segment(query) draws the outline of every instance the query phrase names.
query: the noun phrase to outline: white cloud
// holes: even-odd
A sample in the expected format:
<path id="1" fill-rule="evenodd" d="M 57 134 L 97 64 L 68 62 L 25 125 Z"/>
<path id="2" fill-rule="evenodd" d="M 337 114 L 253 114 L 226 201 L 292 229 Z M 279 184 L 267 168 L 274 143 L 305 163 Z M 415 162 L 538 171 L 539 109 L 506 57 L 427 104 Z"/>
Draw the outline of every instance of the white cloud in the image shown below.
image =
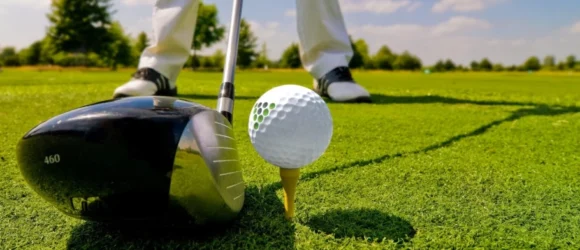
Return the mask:
<path id="1" fill-rule="evenodd" d="M 0 0 L 0 6 L 24 6 L 38 9 L 47 8 L 50 4 L 52 0 Z M 114 0 L 113 3 L 116 4 L 120 3 L 123 5 L 133 6 L 140 5 L 153 5 L 155 2 L 155 0 Z"/>
<path id="2" fill-rule="evenodd" d="M 488 29 L 492 26 L 485 20 L 478 19 L 461 16 L 457 16 L 449 18 L 448 20 L 433 26 L 425 26 L 414 24 L 397 24 L 384 26 L 378 25 L 364 25 L 350 28 L 349 32 L 359 32 L 367 34 L 406 37 L 431 37 L 445 35 L 451 35 L 473 30 Z"/>
<path id="3" fill-rule="evenodd" d="M 41 8 L 45 8 L 49 6 L 51 2 L 51 0 L 0 0 L 0 6 L 4 6 L 15 5 L 24 6 L 32 8 L 37 8 L 37 9 Z"/>
<path id="4" fill-rule="evenodd" d="M 423 5 L 422 4 L 421 2 L 416 2 L 412 4 L 407 8 L 408 13 L 409 12 L 412 12 L 416 10 Z"/>
<path id="5" fill-rule="evenodd" d="M 574 34 L 576 34 L 580 33 L 580 21 L 579 21 L 574 24 L 568 29 L 569 33 Z"/>
<path id="6" fill-rule="evenodd" d="M 252 30 L 259 39 L 268 39 L 273 37 L 280 33 L 278 28 L 281 24 L 278 22 L 270 22 L 262 23 L 255 21 L 248 21 Z"/>
<path id="7" fill-rule="evenodd" d="M 416 37 L 427 34 L 428 28 L 424 26 L 412 24 L 396 24 L 394 25 L 383 26 L 375 25 L 366 25 L 354 27 L 349 27 L 349 32 L 352 33 L 364 34 L 368 36 L 384 36 L 388 37 L 392 36 L 405 37 Z"/>
<path id="8" fill-rule="evenodd" d="M 254 33 L 258 38 L 258 45 L 257 49 L 260 50 L 263 43 L 265 43 L 267 47 L 267 51 L 269 59 L 278 59 L 286 48 L 293 42 L 297 42 L 298 40 L 297 33 L 294 25 L 290 27 L 287 23 L 283 28 L 280 22 L 263 22 L 249 21 L 251 28 Z"/>
<path id="9" fill-rule="evenodd" d="M 155 2 L 155 0 L 120 0 L 121 4 L 130 6 L 143 5 L 153 5 Z"/>
<path id="10" fill-rule="evenodd" d="M 151 39 L 153 37 L 152 26 L 152 18 L 153 17 L 149 16 L 147 17 L 143 17 L 139 19 L 124 26 L 126 26 L 125 28 L 125 32 L 129 34 L 134 37 L 135 37 L 141 32 L 146 32 L 147 36 Z"/>
<path id="11" fill-rule="evenodd" d="M 490 45 L 504 47 L 517 47 L 522 46 L 528 44 L 528 41 L 525 39 L 519 38 L 521 39 L 491 39 L 487 41 L 487 44 Z M 535 42 L 543 43 L 542 42 L 544 41 L 541 39 L 536 39 Z"/>
<path id="12" fill-rule="evenodd" d="M 526 40 L 522 39 L 518 39 L 516 40 L 510 40 L 509 43 L 514 46 L 519 46 L 524 45 L 528 42 Z"/>
<path id="13" fill-rule="evenodd" d="M 7 5 L 13 4 L 32 5 L 44 5 L 46 6 L 50 4 L 51 0 L 2 0 L 0 3 Z"/>
<path id="14" fill-rule="evenodd" d="M 437 25 L 433 28 L 431 32 L 435 35 L 441 35 L 454 33 L 458 32 L 474 30 L 479 29 L 489 29 L 491 26 L 491 24 L 485 20 L 478 19 L 462 16 L 453 17 L 446 21 Z"/>
<path id="15" fill-rule="evenodd" d="M 439 13 L 445 12 L 449 10 L 460 12 L 470 12 L 483 10 L 491 5 L 506 1 L 504 0 L 440 0 L 432 6 L 432 12 Z"/>
<path id="16" fill-rule="evenodd" d="M 409 0 L 340 0 L 341 10 L 345 13 L 358 13 L 362 12 L 381 13 L 393 13 L 405 7 L 409 6 L 412 2 Z"/>
<path id="17" fill-rule="evenodd" d="M 296 10 L 294 9 L 289 9 L 285 11 L 284 15 L 288 17 L 295 17 L 296 15 Z"/>
<path id="18" fill-rule="evenodd" d="M 252 20 L 247 20 L 253 33 L 258 39 L 257 43 L 258 45 L 256 49 L 260 50 L 263 43 L 266 43 L 268 55 L 269 59 L 279 59 L 283 51 L 293 42 L 297 42 L 298 40 L 295 25 L 291 26 L 287 24 L 282 27 L 281 23 L 273 21 L 269 22 L 260 22 Z M 210 48 L 203 49 L 200 53 L 203 54 L 210 54 L 219 49 L 225 51 L 227 44 L 227 39 L 224 40 Z M 229 29 L 229 25 L 226 25 L 226 33 L 225 37 L 227 37 L 227 33 Z"/>
<path id="19" fill-rule="evenodd" d="M 492 39 L 488 41 L 487 44 L 490 45 L 499 45 L 501 44 L 501 40 L 497 39 Z"/>

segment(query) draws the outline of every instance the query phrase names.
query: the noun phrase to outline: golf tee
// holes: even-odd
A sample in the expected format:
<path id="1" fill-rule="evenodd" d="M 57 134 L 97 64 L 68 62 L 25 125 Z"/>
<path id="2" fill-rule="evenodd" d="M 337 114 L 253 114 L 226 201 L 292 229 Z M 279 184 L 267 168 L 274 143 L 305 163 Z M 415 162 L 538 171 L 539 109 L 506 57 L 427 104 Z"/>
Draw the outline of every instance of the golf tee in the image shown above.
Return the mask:
<path id="1" fill-rule="evenodd" d="M 288 220 L 294 217 L 295 203 L 294 205 L 295 198 L 296 188 L 298 180 L 300 173 L 300 169 L 290 169 L 280 168 L 280 175 L 282 183 L 284 194 L 284 198 L 285 216 Z"/>

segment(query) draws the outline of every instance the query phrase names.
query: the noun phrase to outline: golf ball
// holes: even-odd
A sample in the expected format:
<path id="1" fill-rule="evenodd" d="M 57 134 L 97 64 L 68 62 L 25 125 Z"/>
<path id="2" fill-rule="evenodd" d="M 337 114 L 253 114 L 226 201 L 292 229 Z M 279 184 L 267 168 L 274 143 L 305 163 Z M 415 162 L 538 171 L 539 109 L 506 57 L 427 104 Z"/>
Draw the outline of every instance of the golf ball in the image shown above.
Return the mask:
<path id="1" fill-rule="evenodd" d="M 269 90 L 258 99 L 252 109 L 249 119 L 248 130 L 251 142 L 260 156 L 270 163 L 278 167 L 294 169 L 303 167 L 317 160 L 326 150 L 330 143 L 333 131 L 333 125 L 330 111 L 323 99 L 315 92 L 307 88 L 296 85 L 282 85 Z"/>

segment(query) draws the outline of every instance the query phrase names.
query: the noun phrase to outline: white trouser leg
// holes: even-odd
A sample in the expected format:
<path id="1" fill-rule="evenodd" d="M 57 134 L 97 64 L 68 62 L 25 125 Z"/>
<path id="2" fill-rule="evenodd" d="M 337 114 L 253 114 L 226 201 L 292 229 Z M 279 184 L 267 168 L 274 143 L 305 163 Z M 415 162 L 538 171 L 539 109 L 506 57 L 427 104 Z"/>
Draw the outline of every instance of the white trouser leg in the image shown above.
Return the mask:
<path id="1" fill-rule="evenodd" d="M 305 69 L 315 78 L 318 79 L 331 70 L 340 66 L 347 66 L 353 54 L 349 38 L 339 4 L 338 0 L 296 0 L 297 27 L 300 44 L 300 56 Z"/>
<path id="2" fill-rule="evenodd" d="M 316 81 L 332 70 L 338 67 L 347 67 L 353 55 L 353 51 L 338 0 L 296 0 L 297 26 L 300 44 L 300 57 L 305 69 L 314 77 L 313 82 L 314 88 L 320 90 L 325 88 Z M 326 93 L 329 97 L 335 101 L 351 101 L 370 102 L 370 95 L 368 91 L 360 85 L 351 80 L 345 78 L 345 80 L 337 80 L 328 85 Z"/>
<path id="3" fill-rule="evenodd" d="M 153 36 L 151 40 L 151 45 L 142 52 L 139 63 L 139 68 L 149 67 L 154 69 L 169 79 L 173 87 L 180 71 L 190 55 L 190 53 L 199 5 L 199 0 L 156 0 L 152 18 L 153 32 Z"/>

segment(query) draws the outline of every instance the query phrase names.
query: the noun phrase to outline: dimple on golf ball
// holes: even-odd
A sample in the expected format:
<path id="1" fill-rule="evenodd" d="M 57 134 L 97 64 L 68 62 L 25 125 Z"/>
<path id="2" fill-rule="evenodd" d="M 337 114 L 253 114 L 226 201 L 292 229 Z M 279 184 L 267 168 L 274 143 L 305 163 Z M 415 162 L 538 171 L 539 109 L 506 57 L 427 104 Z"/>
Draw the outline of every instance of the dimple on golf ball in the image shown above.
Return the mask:
<path id="1" fill-rule="evenodd" d="M 251 142 L 260 156 L 273 165 L 283 168 L 300 168 L 309 164 L 321 157 L 328 147 L 332 138 L 333 128 L 332 118 L 328 107 L 322 98 L 312 90 L 298 85 L 282 85 L 269 90 L 258 99 L 252 109 L 249 119 L 248 130 Z"/>

